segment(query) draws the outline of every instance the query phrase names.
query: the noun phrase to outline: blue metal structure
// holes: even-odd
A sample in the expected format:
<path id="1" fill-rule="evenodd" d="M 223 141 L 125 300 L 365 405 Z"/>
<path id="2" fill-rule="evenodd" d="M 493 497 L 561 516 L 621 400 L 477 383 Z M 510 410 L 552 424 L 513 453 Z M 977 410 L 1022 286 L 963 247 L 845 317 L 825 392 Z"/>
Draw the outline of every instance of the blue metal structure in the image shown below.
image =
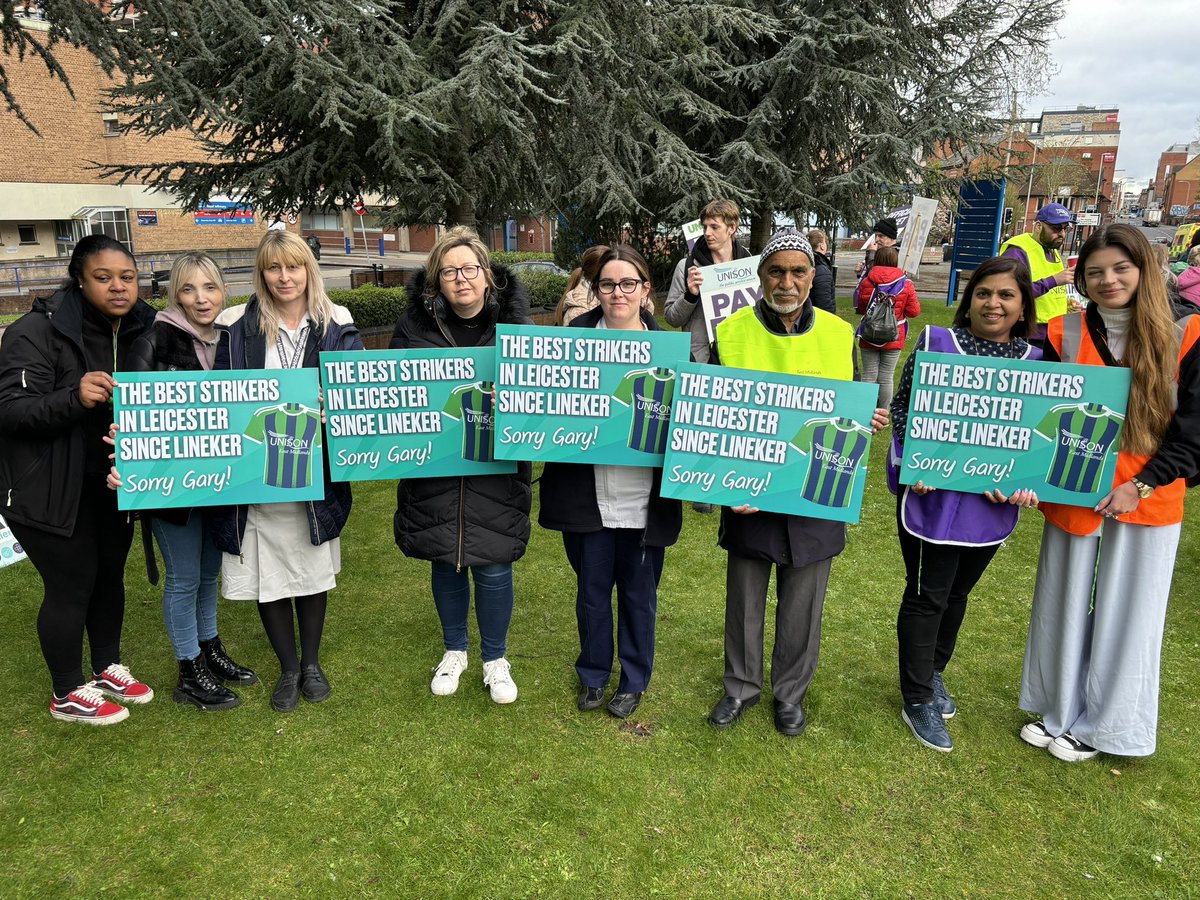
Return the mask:
<path id="1" fill-rule="evenodd" d="M 958 211 L 947 299 L 947 305 L 954 304 L 959 270 L 972 271 L 985 260 L 997 254 L 1002 225 L 1006 182 L 1003 178 L 995 181 L 976 180 L 964 182 L 960 190 Z"/>

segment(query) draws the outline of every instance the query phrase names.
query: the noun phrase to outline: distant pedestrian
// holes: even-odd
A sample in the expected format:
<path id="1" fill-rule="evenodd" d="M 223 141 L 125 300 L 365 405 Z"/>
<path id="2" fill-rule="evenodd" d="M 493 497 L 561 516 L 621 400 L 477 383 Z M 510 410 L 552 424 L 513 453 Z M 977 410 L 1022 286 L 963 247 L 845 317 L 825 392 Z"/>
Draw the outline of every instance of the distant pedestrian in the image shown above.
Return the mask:
<path id="1" fill-rule="evenodd" d="M 1192 248 L 1188 255 L 1188 268 L 1177 276 L 1177 292 L 1179 297 L 1193 307 L 1193 312 L 1200 312 L 1200 245 Z"/>
<path id="2" fill-rule="evenodd" d="M 855 269 L 856 277 L 861 279 L 869 272 L 874 262 L 876 253 L 879 249 L 897 246 L 898 234 L 898 226 L 896 220 L 890 216 L 881 219 L 873 226 L 872 235 L 865 246 L 864 260 L 857 264 Z"/>
<path id="3" fill-rule="evenodd" d="M 1065 287 L 1072 282 L 1073 271 L 1064 264 L 1061 252 L 1068 232 L 1074 221 L 1074 214 L 1062 204 L 1052 202 L 1044 205 L 1038 212 L 1030 232 L 1014 236 L 1001 246 L 1000 255 L 1021 261 L 1029 268 L 1038 312 L 1038 328 L 1030 337 L 1030 343 L 1041 348 L 1046 332 L 1046 322 L 1069 311 L 1069 297 Z"/>
<path id="4" fill-rule="evenodd" d="M 856 293 L 856 311 L 861 315 L 866 314 L 874 298 L 878 297 L 881 302 L 892 302 L 896 335 L 891 341 L 874 342 L 864 337 L 861 324 L 859 330 L 859 344 L 862 363 L 861 378 L 862 383 L 877 383 L 880 388 L 878 405 L 884 408 L 890 406 L 894 388 L 895 370 L 909 330 L 908 319 L 919 316 L 921 309 L 915 287 L 898 264 L 899 260 L 897 247 L 892 246 L 882 248 L 876 252 L 873 266 L 859 283 Z"/>
<path id="5" fill-rule="evenodd" d="M 814 253 L 815 271 L 812 289 L 810 293 L 814 307 L 836 314 L 835 285 L 828 237 L 824 231 L 819 229 L 812 229 L 806 234 Z"/>

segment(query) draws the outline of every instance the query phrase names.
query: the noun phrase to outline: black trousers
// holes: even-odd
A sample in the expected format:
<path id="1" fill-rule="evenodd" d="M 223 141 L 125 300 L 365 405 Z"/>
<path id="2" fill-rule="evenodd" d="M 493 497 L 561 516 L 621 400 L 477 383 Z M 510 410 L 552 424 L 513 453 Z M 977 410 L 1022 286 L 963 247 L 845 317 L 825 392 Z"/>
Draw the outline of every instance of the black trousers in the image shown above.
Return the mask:
<path id="1" fill-rule="evenodd" d="M 120 660 L 120 641 L 125 603 L 124 571 L 134 528 L 127 514 L 117 510 L 116 493 L 107 488 L 102 477 L 84 481 L 74 533 L 68 538 L 17 523 L 8 523 L 44 582 L 44 597 L 37 620 L 38 635 L 56 695 L 62 696 L 85 683 L 82 662 L 83 636 L 86 629 L 90 648 L 92 670 L 97 673 Z"/>
<path id="2" fill-rule="evenodd" d="M 932 702 L 933 696 L 932 680 L 935 672 L 943 671 L 951 659 L 965 614 L 968 596 L 999 548 L 999 544 L 981 547 L 968 547 L 933 543 L 913 536 L 898 523 L 899 542 L 906 569 L 906 585 L 897 620 L 900 688 L 904 701 L 911 704 Z"/>

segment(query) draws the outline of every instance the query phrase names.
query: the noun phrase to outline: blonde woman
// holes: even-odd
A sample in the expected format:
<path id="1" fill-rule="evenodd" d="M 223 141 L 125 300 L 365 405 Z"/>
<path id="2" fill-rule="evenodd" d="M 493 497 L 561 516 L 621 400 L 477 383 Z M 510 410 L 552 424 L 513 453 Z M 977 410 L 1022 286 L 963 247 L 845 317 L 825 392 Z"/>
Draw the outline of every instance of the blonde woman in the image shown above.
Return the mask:
<path id="1" fill-rule="evenodd" d="M 142 514 L 144 529 L 148 520 L 162 553 L 165 570 L 163 605 L 165 626 L 180 668 L 179 680 L 173 696 L 178 703 L 190 703 L 204 710 L 228 709 L 239 705 L 241 699 L 225 685 L 251 685 L 259 680 L 253 671 L 233 661 L 226 652 L 217 629 L 217 581 L 222 558 L 207 528 L 209 516 L 203 509 L 165 509 Z M 216 319 L 225 307 L 226 289 L 220 269 L 210 255 L 191 252 L 177 258 L 170 272 L 170 292 L 167 306 L 157 314 L 153 328 L 132 346 L 128 368 L 132 371 L 212 371 L 217 347 Z M 110 487 L 119 488 L 121 483 L 115 467 L 109 477 Z"/>
<path id="2" fill-rule="evenodd" d="M 256 600 L 262 621 L 282 669 L 270 703 L 279 712 L 294 711 L 302 694 L 310 703 L 326 700 L 332 690 L 318 660 L 329 589 L 335 587 L 340 565 L 340 534 L 351 509 L 350 485 L 330 481 L 327 468 L 325 500 L 302 503 L 281 503 L 223 508 L 214 528 L 214 541 L 225 554 L 222 567 L 223 592 L 226 598 Z M 302 239 L 288 231 L 269 231 L 259 243 L 254 272 L 255 292 L 247 304 L 229 309 L 218 318 L 221 333 L 215 365 L 216 370 L 317 368 L 319 351 L 363 350 L 362 339 L 347 310 L 329 301 L 314 255 Z M 296 645 L 293 604 L 299 627 L 299 653 Z"/>
<path id="3" fill-rule="evenodd" d="M 1020 707 L 1043 717 L 1023 727 L 1020 738 L 1064 761 L 1088 760 L 1101 752 L 1127 756 L 1149 756 L 1156 748 L 1159 664 L 1166 608 L 1181 529 L 1186 478 L 1196 475 L 1200 459 L 1200 317 L 1190 316 L 1176 322 L 1147 239 L 1135 227 L 1119 224 L 1099 228 L 1083 246 L 1074 276 L 1076 289 L 1090 300 L 1085 311 L 1051 319 L 1043 352 L 1045 360 L 1128 368 L 1131 376 L 1128 407 L 1112 489 L 1094 508 L 1041 503 L 1045 519 L 1020 695 Z M 1063 442 L 1098 444 L 1112 420 L 1089 403 L 1062 424 Z M 1089 463 L 1087 455 L 1066 457 L 1074 468 Z"/>

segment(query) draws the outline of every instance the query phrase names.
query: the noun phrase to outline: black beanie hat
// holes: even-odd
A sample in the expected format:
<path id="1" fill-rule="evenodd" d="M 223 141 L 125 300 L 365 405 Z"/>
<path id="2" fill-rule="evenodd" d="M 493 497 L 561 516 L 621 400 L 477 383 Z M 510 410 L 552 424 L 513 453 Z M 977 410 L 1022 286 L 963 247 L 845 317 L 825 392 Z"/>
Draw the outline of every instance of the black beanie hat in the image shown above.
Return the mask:
<path id="1" fill-rule="evenodd" d="M 893 240 L 897 239 L 898 233 L 896 220 L 890 217 L 886 217 L 878 221 L 872 229 L 873 233 L 878 233 Z"/>

